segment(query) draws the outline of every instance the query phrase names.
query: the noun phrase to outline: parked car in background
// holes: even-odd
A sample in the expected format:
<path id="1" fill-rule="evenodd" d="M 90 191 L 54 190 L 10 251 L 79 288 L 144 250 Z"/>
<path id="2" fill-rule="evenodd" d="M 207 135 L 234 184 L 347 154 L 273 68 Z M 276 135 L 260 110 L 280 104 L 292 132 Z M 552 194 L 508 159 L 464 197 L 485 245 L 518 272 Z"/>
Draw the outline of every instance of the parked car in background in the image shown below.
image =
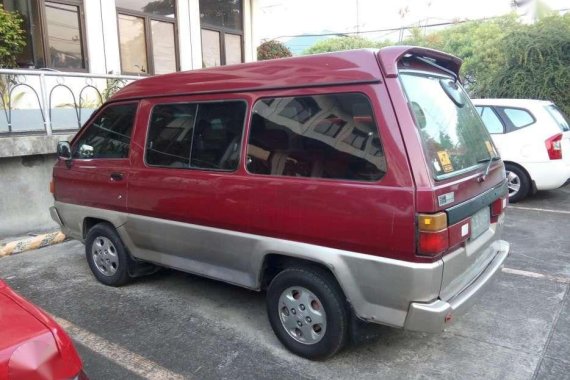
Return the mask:
<path id="1" fill-rule="evenodd" d="M 570 121 L 554 103 L 548 101 L 519 99 L 472 99 L 505 164 L 507 174 L 509 190 L 509 202 L 514 203 L 539 190 L 552 190 L 568 184 L 570 179 Z"/>
<path id="2" fill-rule="evenodd" d="M 21 380 L 88 380 L 82 369 L 82 363 L 75 349 L 71 340 L 61 327 L 47 314 L 13 291 L 7 284 L 0 280 L 0 379 Z"/>

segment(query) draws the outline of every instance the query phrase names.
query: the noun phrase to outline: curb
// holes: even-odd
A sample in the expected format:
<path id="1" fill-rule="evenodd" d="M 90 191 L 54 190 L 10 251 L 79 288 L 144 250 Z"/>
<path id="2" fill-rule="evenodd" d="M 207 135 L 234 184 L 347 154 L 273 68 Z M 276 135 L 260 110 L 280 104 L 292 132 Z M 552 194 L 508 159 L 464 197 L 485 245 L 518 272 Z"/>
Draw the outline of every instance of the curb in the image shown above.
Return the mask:
<path id="1" fill-rule="evenodd" d="M 64 241 L 66 237 L 61 231 L 55 231 L 53 232 L 32 237 L 18 240 L 10 242 L 5 245 L 0 247 L 0 257 L 8 256 L 13 254 L 36 249 L 60 243 Z"/>

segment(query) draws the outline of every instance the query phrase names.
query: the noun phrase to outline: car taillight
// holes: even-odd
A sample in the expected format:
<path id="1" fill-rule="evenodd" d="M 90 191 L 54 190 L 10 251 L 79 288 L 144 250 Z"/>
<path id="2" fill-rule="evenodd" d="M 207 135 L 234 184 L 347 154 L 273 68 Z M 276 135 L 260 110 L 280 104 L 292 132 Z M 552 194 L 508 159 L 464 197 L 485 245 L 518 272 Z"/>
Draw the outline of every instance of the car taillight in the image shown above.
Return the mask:
<path id="1" fill-rule="evenodd" d="M 546 147 L 550 160 L 561 159 L 562 159 L 562 139 L 563 135 L 562 134 L 558 134 L 556 135 L 551 137 L 546 140 L 545 143 Z"/>
<path id="2" fill-rule="evenodd" d="M 498 220 L 499 216 L 503 213 L 507 206 L 508 201 L 508 197 L 504 197 L 506 198 L 499 198 L 492 203 L 491 206 L 491 223 L 496 223 Z"/>
<path id="3" fill-rule="evenodd" d="M 449 247 L 449 239 L 447 225 L 447 215 L 443 212 L 433 214 L 418 214 L 418 254 L 429 256 L 436 256 L 445 252 Z"/>

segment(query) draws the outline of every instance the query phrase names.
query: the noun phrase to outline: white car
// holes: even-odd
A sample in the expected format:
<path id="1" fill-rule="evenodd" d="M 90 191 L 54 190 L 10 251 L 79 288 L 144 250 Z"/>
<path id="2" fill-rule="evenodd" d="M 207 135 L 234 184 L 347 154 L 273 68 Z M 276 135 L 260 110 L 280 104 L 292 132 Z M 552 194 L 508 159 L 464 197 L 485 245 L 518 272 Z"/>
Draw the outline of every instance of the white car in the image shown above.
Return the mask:
<path id="1" fill-rule="evenodd" d="M 568 184 L 570 179 L 570 121 L 554 103 L 548 101 L 519 99 L 472 99 L 473 103 L 476 107 L 498 150 L 505 164 L 507 174 L 509 190 L 509 201 L 513 203 L 519 201 L 538 190 L 552 190 Z"/>

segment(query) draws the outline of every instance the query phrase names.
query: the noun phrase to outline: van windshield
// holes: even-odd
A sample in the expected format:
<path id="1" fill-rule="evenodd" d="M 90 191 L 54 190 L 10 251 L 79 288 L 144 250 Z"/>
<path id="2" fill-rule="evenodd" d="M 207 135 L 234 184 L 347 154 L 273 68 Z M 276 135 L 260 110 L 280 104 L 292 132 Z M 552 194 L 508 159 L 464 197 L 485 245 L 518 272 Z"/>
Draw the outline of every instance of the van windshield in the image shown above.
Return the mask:
<path id="1" fill-rule="evenodd" d="M 488 133 L 479 116 L 462 87 L 450 77 L 428 73 L 411 71 L 400 71 L 400 78 L 407 97 L 409 106 L 414 118 L 421 137 L 425 155 L 436 179 L 444 179 L 467 171 L 496 156 L 496 150 Z"/>

